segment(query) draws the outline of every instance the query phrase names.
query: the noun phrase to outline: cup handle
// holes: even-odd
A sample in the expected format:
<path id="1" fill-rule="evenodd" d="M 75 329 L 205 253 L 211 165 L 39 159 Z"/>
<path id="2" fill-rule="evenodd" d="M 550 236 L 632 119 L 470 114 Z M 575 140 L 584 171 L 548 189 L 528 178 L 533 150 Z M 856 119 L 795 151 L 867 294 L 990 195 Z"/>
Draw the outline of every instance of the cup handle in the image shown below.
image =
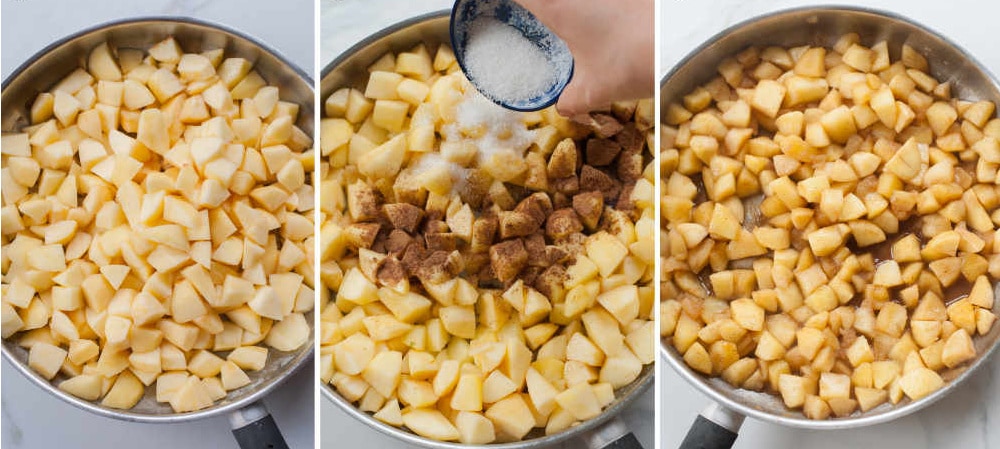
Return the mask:
<path id="1" fill-rule="evenodd" d="M 680 446 L 680 449 L 730 449 L 734 445 L 745 417 L 713 402 L 698 415 Z"/>
<path id="2" fill-rule="evenodd" d="M 232 433 L 241 449 L 289 449 L 283 437 L 272 416 L 262 402 L 257 401 L 230 414 L 229 419 Z"/>

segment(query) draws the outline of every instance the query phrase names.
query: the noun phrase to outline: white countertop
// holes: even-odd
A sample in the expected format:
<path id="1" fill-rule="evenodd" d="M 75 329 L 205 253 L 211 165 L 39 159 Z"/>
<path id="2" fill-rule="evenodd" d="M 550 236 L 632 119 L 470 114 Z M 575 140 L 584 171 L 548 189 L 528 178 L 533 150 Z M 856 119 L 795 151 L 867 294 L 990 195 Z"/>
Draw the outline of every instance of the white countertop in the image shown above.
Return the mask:
<path id="1" fill-rule="evenodd" d="M 907 449 L 941 448 L 990 449 L 1000 446 L 1000 358 L 994 358 L 957 390 L 929 408 L 891 423 L 858 429 L 835 431 L 796 430 L 747 419 L 735 448 L 774 448 L 842 449 L 853 448 Z M 825 3 L 788 0 L 721 0 L 677 1 L 663 1 L 660 60 L 662 74 L 694 48 L 713 35 L 734 24 L 760 14 L 789 7 Z M 994 73 L 1000 73 L 1000 54 L 996 48 L 996 18 L 1000 12 L 1000 4 L 973 0 L 928 1 L 904 0 L 837 1 L 886 10 L 902 14 L 943 34 L 965 48 Z M 709 403 L 709 399 L 689 385 L 666 364 L 660 362 L 662 449 L 673 449 L 679 445 L 698 412 Z"/>
<path id="2" fill-rule="evenodd" d="M 65 0 L 4 0 L 3 5 L 2 28 L 2 73 L 5 78 L 24 61 L 53 41 L 81 29 L 114 19 L 154 15 L 185 15 L 227 25 L 269 44 L 308 73 L 313 73 L 314 63 L 313 4 L 312 0 L 242 0 L 238 2 L 175 0 L 110 1 L 92 0 L 85 2 Z M 137 446 L 150 449 L 198 448 L 237 448 L 225 416 L 184 424 L 137 424 L 100 417 L 77 409 L 44 392 L 18 373 L 5 361 L 2 365 L 2 444 L 5 449 L 127 447 Z M 291 448 L 312 448 L 314 444 L 314 370 L 311 361 L 265 400 Z"/>
<path id="3" fill-rule="evenodd" d="M 424 13 L 452 8 L 452 0 L 381 0 L 377 2 L 370 0 L 320 0 L 321 10 L 321 21 L 320 68 L 325 65 L 360 40 L 392 24 Z M 411 447 L 385 435 L 356 420 L 329 401 L 321 399 L 320 439 L 322 448 L 327 449 L 362 446 L 383 449 L 402 449 Z M 646 449 L 654 448 L 653 433 L 654 395 L 651 389 L 627 409 L 623 416 Z M 567 449 L 580 446 L 568 443 L 563 445 Z"/>
<path id="4" fill-rule="evenodd" d="M 159 15 L 191 17 L 225 25 L 251 36 L 271 46 L 307 73 L 314 74 L 314 4 L 312 0 L 284 0 L 280 1 L 256 0 L 223 1 L 201 0 L 91 0 L 85 3 L 71 0 L 16 0 L 3 2 L 3 37 L 1 66 L 4 78 L 35 53 L 54 41 L 77 31 L 109 21 L 128 18 Z"/>

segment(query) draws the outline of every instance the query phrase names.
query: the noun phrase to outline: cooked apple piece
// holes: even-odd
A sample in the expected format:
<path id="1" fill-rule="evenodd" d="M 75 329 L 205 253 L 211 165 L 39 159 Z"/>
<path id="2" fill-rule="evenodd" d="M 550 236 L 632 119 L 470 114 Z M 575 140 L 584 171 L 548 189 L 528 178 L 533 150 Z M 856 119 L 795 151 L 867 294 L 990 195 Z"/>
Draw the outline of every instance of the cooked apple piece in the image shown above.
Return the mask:
<path id="1" fill-rule="evenodd" d="M 787 348 L 768 331 L 764 331 L 761 336 L 756 349 L 755 354 L 760 360 L 778 360 L 784 357 Z"/>
<path id="2" fill-rule="evenodd" d="M 747 299 L 739 299 L 729 303 L 732 311 L 733 320 L 743 328 L 752 331 L 761 331 L 763 328 L 765 312 L 763 308 L 756 304 L 753 300 Z"/>
<path id="3" fill-rule="evenodd" d="M 920 253 L 924 259 L 931 261 L 955 256 L 961 241 L 961 235 L 957 232 L 949 230 L 933 236 L 926 244 Z"/>
<path id="4" fill-rule="evenodd" d="M 842 105 L 823 115 L 820 121 L 823 128 L 832 141 L 838 143 L 842 144 L 847 142 L 848 138 L 856 134 L 857 130 L 853 115 L 847 106 Z"/>
<path id="5" fill-rule="evenodd" d="M 939 374 L 927 368 L 918 368 L 905 373 L 899 380 L 899 384 L 903 392 L 907 396 L 913 400 L 918 400 L 928 395 L 941 388 L 945 384 Z"/>
<path id="6" fill-rule="evenodd" d="M 810 419 L 819 420 L 827 419 L 831 413 L 831 409 L 828 403 L 818 396 L 814 395 L 807 395 L 803 405 L 803 414 Z"/>
<path id="7" fill-rule="evenodd" d="M 849 376 L 841 374 L 827 373 L 822 373 L 819 382 L 819 396 L 826 401 L 837 398 L 848 399 L 851 397 L 851 380 Z"/>
<path id="8" fill-rule="evenodd" d="M 807 379 L 797 376 L 786 374 L 781 374 L 779 378 L 779 385 L 778 389 L 786 406 L 790 408 L 797 408 L 804 405 L 807 392 Z"/>
<path id="9" fill-rule="evenodd" d="M 787 91 L 785 102 L 785 107 L 792 107 L 802 105 L 821 100 L 828 94 L 830 88 L 826 79 L 800 76 L 788 76 L 784 81 Z M 802 128 L 802 123 L 791 128 L 786 128 L 786 131 L 791 131 Z M 786 132 L 783 134 L 795 135 L 802 134 L 797 131 L 795 132 Z M 797 111 L 784 114 L 781 116 L 786 116 L 797 113 Z"/>
<path id="10" fill-rule="evenodd" d="M 874 285 L 880 285 L 886 287 L 893 287 L 903 284 L 903 277 L 899 269 L 899 264 L 894 260 L 889 260 L 879 264 L 875 270 L 875 274 Z"/>
<path id="11" fill-rule="evenodd" d="M 997 318 L 990 310 L 980 308 L 976 310 L 977 330 L 981 336 L 990 332 L 993 325 Z"/>
<path id="12" fill-rule="evenodd" d="M 946 341 L 942 352 L 941 359 L 946 367 L 953 368 L 969 360 L 973 359 L 976 355 L 976 351 L 970 334 L 964 329 L 961 329 L 951 334 Z"/>
<path id="13" fill-rule="evenodd" d="M 884 403 L 888 400 L 888 392 L 881 389 L 856 387 L 854 391 L 859 405 L 862 412 L 866 412 Z"/>
<path id="14" fill-rule="evenodd" d="M 930 126 L 937 136 L 941 136 L 945 134 L 950 127 L 954 124 L 958 117 L 958 113 L 950 104 L 943 102 L 936 102 L 929 107 L 925 113 Z"/>
<path id="15" fill-rule="evenodd" d="M 795 63 L 793 71 L 798 75 L 818 78 L 823 77 L 826 73 L 825 67 L 826 49 L 822 47 L 812 47 L 803 51 L 799 56 Z"/>
<path id="16" fill-rule="evenodd" d="M 709 353 L 701 344 L 696 342 L 688 348 L 683 357 L 684 361 L 693 369 L 710 376 L 713 372 L 712 362 Z"/>
<path id="17" fill-rule="evenodd" d="M 885 169 L 904 180 L 912 180 L 920 173 L 923 164 L 918 146 L 916 140 L 911 138 L 900 148 L 896 151 L 885 165 Z"/>
<path id="18" fill-rule="evenodd" d="M 784 85 L 772 80 L 762 80 L 757 86 L 752 97 L 751 106 L 761 112 L 768 117 L 775 118 L 783 102 L 787 91 Z"/>
<path id="19" fill-rule="evenodd" d="M 885 241 L 887 237 L 884 231 L 878 225 L 867 221 L 860 220 L 849 222 L 851 233 L 856 243 L 861 247 L 871 246 Z"/>
<path id="20" fill-rule="evenodd" d="M 819 256 L 823 256 L 831 254 L 843 245 L 849 230 L 849 226 L 841 224 L 827 227 L 819 229 L 810 233 L 807 238 L 814 253 Z"/>
<path id="21" fill-rule="evenodd" d="M 984 309 L 991 310 L 994 303 L 994 288 L 988 277 L 984 275 L 980 275 L 976 279 L 970 292 L 968 298 L 970 303 Z"/>
<path id="22" fill-rule="evenodd" d="M 734 240 L 737 236 L 741 227 L 741 222 L 733 213 L 730 209 L 723 205 L 717 203 L 713 210 L 708 229 L 710 234 L 715 238 L 724 238 L 730 240 Z"/>

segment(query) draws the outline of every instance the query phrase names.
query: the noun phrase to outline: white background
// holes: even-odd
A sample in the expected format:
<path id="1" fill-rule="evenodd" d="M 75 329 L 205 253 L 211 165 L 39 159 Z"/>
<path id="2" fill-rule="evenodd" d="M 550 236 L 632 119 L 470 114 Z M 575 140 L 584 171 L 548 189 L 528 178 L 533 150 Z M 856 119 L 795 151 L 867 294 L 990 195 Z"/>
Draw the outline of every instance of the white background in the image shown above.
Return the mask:
<path id="1" fill-rule="evenodd" d="M 2 70 L 4 78 L 35 53 L 57 39 L 75 32 L 113 19 L 148 15 L 177 15 L 194 17 L 227 25 L 270 45 L 308 73 L 314 73 L 314 3 L 310 0 L 229 0 L 225 1 L 151 0 L 116 1 L 98 0 L 80 1 L 58 0 L 2 0 Z M 5 360 L 2 367 L 2 444 L 5 449 L 131 447 L 154 449 L 199 448 L 237 448 L 225 416 L 184 424 L 147 424 L 129 423 L 101 417 L 79 410 L 44 392 L 18 373 Z M 311 361 L 265 400 L 291 448 L 312 448 L 314 444 L 314 370 Z"/>
<path id="2" fill-rule="evenodd" d="M 324 66 L 342 52 L 362 39 L 394 23 L 428 12 L 451 8 L 453 2 L 448 0 L 321 0 L 321 23 L 320 68 Z M 329 401 L 321 398 L 321 448 L 326 449 L 365 447 L 384 449 L 401 449 L 410 447 L 357 421 Z M 651 389 L 627 410 L 623 417 L 637 435 L 646 449 L 654 448 L 653 437 L 654 393 Z M 577 442 L 564 444 L 565 449 L 579 447 Z"/>
<path id="3" fill-rule="evenodd" d="M 929 448 L 1000 449 L 1000 358 L 994 356 L 992 361 L 955 392 L 927 409 L 892 423 L 859 429 L 836 431 L 794 430 L 747 419 L 735 448 L 770 448 L 845 449 L 849 448 L 914 449 Z M 690 51 L 715 34 L 734 24 L 759 14 L 795 6 L 826 3 L 786 0 L 663 0 L 661 12 L 661 75 Z M 996 19 L 1000 14 L 1000 4 L 993 1 L 955 0 L 942 1 L 914 0 L 870 0 L 863 2 L 837 2 L 882 9 L 902 14 L 943 34 L 965 48 L 994 73 L 1000 72 Z M 663 449 L 677 448 L 698 411 L 709 403 L 709 399 L 689 385 L 664 363 L 660 363 L 662 408 L 660 418 Z"/>

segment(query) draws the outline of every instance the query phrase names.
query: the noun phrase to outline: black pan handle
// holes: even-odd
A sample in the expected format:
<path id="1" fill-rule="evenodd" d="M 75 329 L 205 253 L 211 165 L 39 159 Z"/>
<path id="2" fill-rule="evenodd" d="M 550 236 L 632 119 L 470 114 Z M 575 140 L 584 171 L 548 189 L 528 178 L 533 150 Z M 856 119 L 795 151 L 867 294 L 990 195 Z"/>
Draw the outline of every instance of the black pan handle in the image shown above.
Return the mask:
<path id="1" fill-rule="evenodd" d="M 739 430 L 742 424 L 744 417 L 713 403 L 699 414 L 689 430 L 684 440 L 680 445 L 680 449 L 731 449 L 737 439 Z"/>
<path id="2" fill-rule="evenodd" d="M 623 435 L 616 440 L 603 447 L 603 449 L 644 449 L 633 433 L 630 432 Z"/>
<path id="3" fill-rule="evenodd" d="M 636 437 L 621 418 L 614 417 L 583 436 L 584 443 L 584 447 L 588 449 L 644 449 Z"/>
<path id="4" fill-rule="evenodd" d="M 274 420 L 262 402 L 257 401 L 232 413 L 229 417 L 233 435 L 241 449 L 289 449 L 281 433 Z"/>

